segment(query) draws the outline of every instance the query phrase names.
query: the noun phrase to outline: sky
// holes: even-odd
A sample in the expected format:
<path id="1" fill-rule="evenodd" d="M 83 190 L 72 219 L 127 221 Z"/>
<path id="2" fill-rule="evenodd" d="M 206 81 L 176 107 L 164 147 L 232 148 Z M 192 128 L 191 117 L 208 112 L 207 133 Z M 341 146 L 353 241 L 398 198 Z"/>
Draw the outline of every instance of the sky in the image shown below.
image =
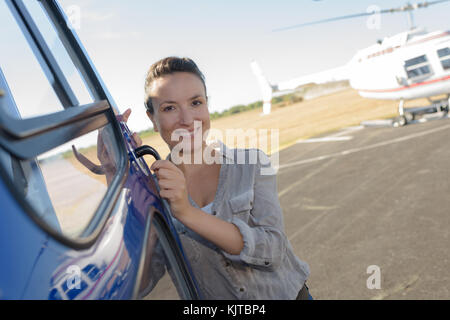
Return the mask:
<path id="1" fill-rule="evenodd" d="M 128 0 L 59 0 L 60 5 L 72 19 L 76 8 L 79 14 L 75 27 L 78 35 L 121 112 L 130 107 L 133 111 L 128 123 L 133 132 L 151 128 L 151 123 L 145 115 L 143 103 L 145 74 L 151 64 L 166 56 L 186 56 L 193 59 L 205 75 L 209 98 L 210 112 L 221 111 L 238 104 L 246 104 L 262 99 L 259 87 L 250 67 L 250 62 L 256 59 L 271 84 L 340 66 L 348 62 L 358 49 L 366 47 L 387 36 L 404 31 L 408 28 L 407 15 L 403 13 L 381 15 L 376 29 L 367 27 L 368 17 L 316 25 L 274 33 L 273 29 L 326 18 L 363 12 L 372 6 L 384 9 L 402 6 L 407 2 L 394 0 L 384 1 L 363 0 L 347 1 L 279 0 L 275 1 L 237 0 L 219 1 L 209 0 L 171 1 Z M 426 27 L 429 31 L 440 30 L 450 30 L 450 1 L 413 12 L 417 25 Z"/>

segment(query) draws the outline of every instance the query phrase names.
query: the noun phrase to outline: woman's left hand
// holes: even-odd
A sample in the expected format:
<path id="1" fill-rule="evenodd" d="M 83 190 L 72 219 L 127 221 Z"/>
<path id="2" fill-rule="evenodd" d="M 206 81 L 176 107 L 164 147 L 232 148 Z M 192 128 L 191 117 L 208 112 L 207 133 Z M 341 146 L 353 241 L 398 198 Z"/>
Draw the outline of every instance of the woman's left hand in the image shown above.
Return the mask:
<path id="1" fill-rule="evenodd" d="M 128 119 L 130 116 L 132 111 L 131 108 L 128 108 L 124 113 L 117 116 L 117 120 L 120 121 L 127 123 Z M 132 134 L 132 138 L 134 141 L 137 147 L 141 146 L 143 144 L 142 140 L 136 132 L 133 132 Z"/>
<path id="2" fill-rule="evenodd" d="M 186 213 L 191 205 L 188 199 L 188 195 L 185 177 L 182 171 L 171 162 L 168 160 L 157 160 L 152 164 L 150 169 L 154 171 L 157 177 L 160 188 L 160 193 L 161 197 L 166 198 L 170 203 L 171 209 L 173 214 L 178 220 L 182 220 L 183 216 L 183 213 Z"/>

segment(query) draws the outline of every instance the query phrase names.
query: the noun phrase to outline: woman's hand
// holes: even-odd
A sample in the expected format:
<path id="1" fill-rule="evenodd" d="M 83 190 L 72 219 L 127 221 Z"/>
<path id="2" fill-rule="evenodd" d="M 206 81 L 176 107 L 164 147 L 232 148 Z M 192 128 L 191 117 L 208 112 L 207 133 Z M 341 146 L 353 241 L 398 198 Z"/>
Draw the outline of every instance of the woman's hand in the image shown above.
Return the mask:
<path id="1" fill-rule="evenodd" d="M 179 220 L 183 222 L 183 214 L 187 214 L 188 210 L 192 207 L 189 201 L 185 177 L 182 171 L 171 162 L 168 160 L 157 160 L 152 164 L 150 169 L 154 171 L 157 177 L 159 184 L 161 197 L 165 198 L 169 201 L 173 215 Z"/>
<path id="2" fill-rule="evenodd" d="M 237 226 L 192 206 L 189 201 L 186 180 L 183 172 L 168 160 L 157 160 L 152 164 L 151 168 L 155 173 L 159 182 L 161 197 L 168 199 L 173 215 L 184 225 L 221 248 L 226 252 L 233 255 L 239 254 L 244 246 L 243 238 Z"/>
<path id="3" fill-rule="evenodd" d="M 129 108 L 122 114 L 117 116 L 117 120 L 120 121 L 127 123 L 128 119 L 131 114 L 132 111 L 131 108 Z M 132 138 L 136 145 L 138 147 L 142 145 L 142 140 L 136 132 L 132 133 Z"/>

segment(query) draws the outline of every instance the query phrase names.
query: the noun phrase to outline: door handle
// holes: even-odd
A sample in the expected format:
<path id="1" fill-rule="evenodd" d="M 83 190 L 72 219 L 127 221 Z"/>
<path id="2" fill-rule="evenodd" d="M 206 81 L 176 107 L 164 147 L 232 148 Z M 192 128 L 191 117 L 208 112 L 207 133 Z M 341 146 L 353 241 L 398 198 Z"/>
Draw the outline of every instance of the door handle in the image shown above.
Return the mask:
<path id="1" fill-rule="evenodd" d="M 134 151 L 137 157 L 139 158 L 145 155 L 151 155 L 157 160 L 161 160 L 161 158 L 158 152 L 152 147 L 147 145 L 143 145 L 135 149 Z"/>
<path id="2" fill-rule="evenodd" d="M 134 150 L 135 153 L 137 158 L 143 157 L 145 155 L 151 155 L 157 160 L 161 160 L 161 158 L 158 152 L 152 147 L 147 145 L 144 145 L 139 147 Z M 172 217 L 173 217 L 173 215 L 171 211 L 170 206 L 168 202 L 165 198 L 160 197 L 161 200 L 164 208 L 168 214 Z M 157 179 L 154 179 L 155 181 L 157 191 L 160 193 L 160 187 Z"/>

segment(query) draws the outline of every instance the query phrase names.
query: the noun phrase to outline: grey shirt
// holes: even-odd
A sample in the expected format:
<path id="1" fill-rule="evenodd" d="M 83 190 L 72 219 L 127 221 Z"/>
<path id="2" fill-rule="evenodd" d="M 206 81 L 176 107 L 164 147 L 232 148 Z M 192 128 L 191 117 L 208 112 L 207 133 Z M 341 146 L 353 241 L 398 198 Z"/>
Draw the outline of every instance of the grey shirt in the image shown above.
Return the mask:
<path id="1" fill-rule="evenodd" d="M 217 190 L 211 209 L 212 214 L 237 226 L 243 236 L 244 246 L 239 255 L 231 255 L 200 236 L 177 220 L 173 219 L 184 249 L 205 299 L 295 299 L 309 275 L 309 266 L 293 254 L 293 249 L 284 232 L 283 216 L 278 197 L 276 175 L 270 166 L 270 160 L 264 152 L 256 149 L 229 149 L 219 141 L 219 157 L 222 162 Z M 200 207 L 189 197 L 190 202 L 195 208 Z"/>

